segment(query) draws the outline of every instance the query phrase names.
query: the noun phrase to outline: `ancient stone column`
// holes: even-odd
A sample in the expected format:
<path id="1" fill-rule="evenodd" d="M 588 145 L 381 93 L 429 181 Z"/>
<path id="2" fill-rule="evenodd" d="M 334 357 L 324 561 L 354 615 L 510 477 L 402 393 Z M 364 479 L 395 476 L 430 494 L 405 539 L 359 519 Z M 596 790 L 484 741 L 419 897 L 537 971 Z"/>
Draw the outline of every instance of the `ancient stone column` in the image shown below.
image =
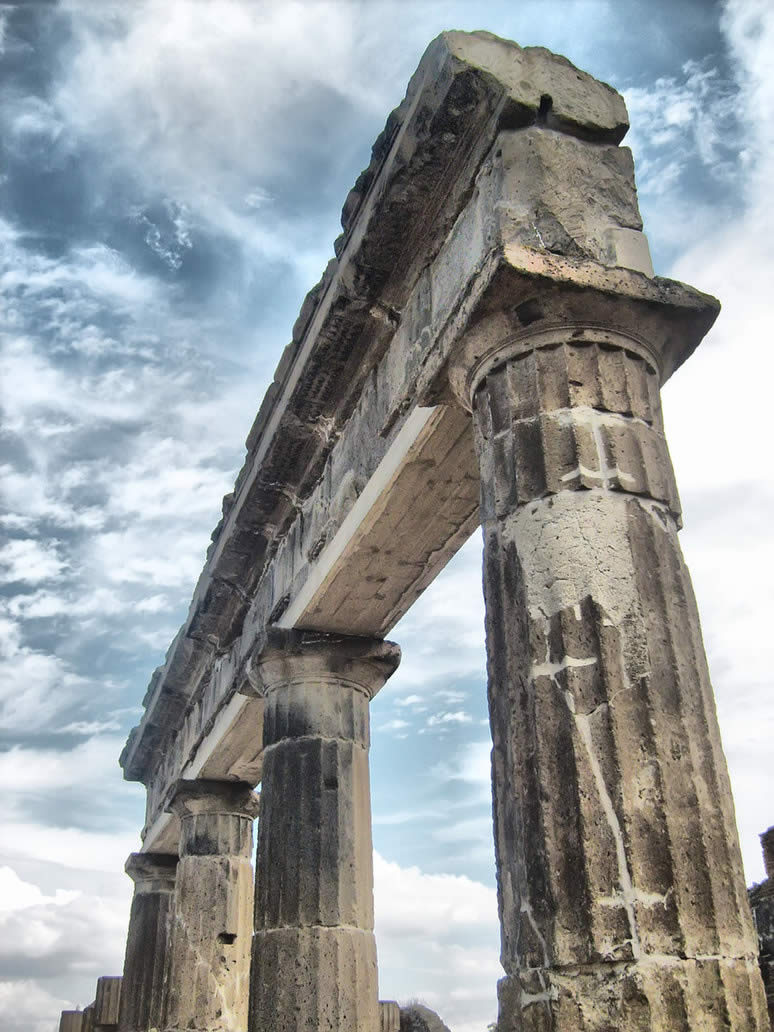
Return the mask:
<path id="1" fill-rule="evenodd" d="M 170 1032 L 244 1032 L 247 1024 L 250 951 L 253 921 L 252 825 L 258 810 L 258 796 L 243 782 L 180 780 L 169 807 L 181 820 L 180 851 L 170 935 L 170 957 L 165 1027 Z"/>
<path id="2" fill-rule="evenodd" d="M 146 1032 L 163 1027 L 169 924 L 175 884 L 175 877 L 178 860 L 177 856 L 167 854 L 138 852 L 130 854 L 124 869 L 134 883 L 134 894 L 131 907 L 124 965 L 124 974 L 120 992 L 119 1025 L 120 1032 Z"/>
<path id="3" fill-rule="evenodd" d="M 369 773 L 369 702 L 398 665 L 400 653 L 395 643 L 311 632 L 273 632 L 255 670 L 259 691 L 265 692 L 264 751 L 256 878 L 256 925 L 251 982 L 251 1032 L 375 1032 L 379 1027 L 376 950 L 373 929 L 373 874 Z"/>
<path id="4" fill-rule="evenodd" d="M 122 976 L 101 976 L 97 981 L 95 1000 L 93 1007 L 93 1023 L 95 1032 L 104 1032 L 118 1028 L 120 1016 L 120 1003 L 122 991 Z"/>
<path id="5" fill-rule="evenodd" d="M 758 937 L 759 951 L 759 963 L 766 996 L 770 1021 L 774 1025 L 774 826 L 760 835 L 763 852 L 764 864 L 767 877 L 762 883 L 755 885 L 747 891 Z"/>
<path id="6" fill-rule="evenodd" d="M 607 1032 L 611 1030 L 763 1030 L 767 1023 L 735 824 L 733 804 L 692 588 L 678 542 L 680 509 L 662 423 L 659 389 L 688 315 L 670 307 L 669 287 L 659 297 L 643 277 L 648 303 L 575 284 L 541 282 L 474 326 L 452 378 L 462 402 L 472 409 L 480 468 L 496 851 L 503 965 L 498 1032 Z"/>

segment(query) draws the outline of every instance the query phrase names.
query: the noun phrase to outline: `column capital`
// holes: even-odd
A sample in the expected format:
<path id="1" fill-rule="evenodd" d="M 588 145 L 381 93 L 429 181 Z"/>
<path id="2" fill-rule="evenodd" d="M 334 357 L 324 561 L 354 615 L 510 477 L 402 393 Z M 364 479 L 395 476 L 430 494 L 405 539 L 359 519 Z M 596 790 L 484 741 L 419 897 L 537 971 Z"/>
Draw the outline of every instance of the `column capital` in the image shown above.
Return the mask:
<path id="1" fill-rule="evenodd" d="M 135 884 L 135 891 L 173 891 L 178 861 L 178 855 L 147 852 L 134 852 L 129 855 L 125 864 L 125 871 Z"/>
<path id="2" fill-rule="evenodd" d="M 400 647 L 394 642 L 373 638 L 303 630 L 287 630 L 273 627 L 268 629 L 264 648 L 253 661 L 250 683 L 255 694 L 266 696 L 279 688 L 293 685 L 332 684 L 351 687 L 372 699 L 398 667 L 401 656 Z"/>
<path id="3" fill-rule="evenodd" d="M 471 412 L 476 389 L 491 370 L 507 360 L 538 349 L 566 343 L 591 343 L 630 351 L 651 364 L 662 385 L 691 354 L 714 323 L 720 307 L 718 300 L 682 283 L 621 268 L 610 268 L 591 262 L 579 262 L 556 256 L 507 246 L 496 271 L 448 362 L 447 375 L 453 394 L 463 407 Z"/>
<path id="4" fill-rule="evenodd" d="M 227 815 L 253 819 L 259 814 L 259 796 L 246 782 L 203 779 L 178 779 L 166 809 L 182 819 L 202 815 Z"/>

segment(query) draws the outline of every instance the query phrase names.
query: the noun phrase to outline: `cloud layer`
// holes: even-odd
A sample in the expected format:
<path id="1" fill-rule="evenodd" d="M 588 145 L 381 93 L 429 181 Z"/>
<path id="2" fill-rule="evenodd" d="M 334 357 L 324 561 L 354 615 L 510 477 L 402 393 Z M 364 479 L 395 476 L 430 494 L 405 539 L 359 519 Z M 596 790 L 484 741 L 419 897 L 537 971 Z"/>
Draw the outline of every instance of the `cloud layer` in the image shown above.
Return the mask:
<path id="1" fill-rule="evenodd" d="M 0 777 L 6 787 L 0 807 L 0 1024 L 10 1032 L 53 1032 L 60 1008 L 91 1001 L 95 977 L 120 971 L 130 886 L 120 870 L 142 824 L 142 790 L 122 782 L 116 760 L 149 678 L 184 615 L 220 505 L 241 463 L 244 439 L 305 293 L 327 262 L 344 198 L 428 41 L 444 27 L 478 28 L 553 48 L 624 91 L 630 107 L 641 204 L 658 270 L 720 295 L 724 308 L 716 329 L 665 391 L 667 428 L 685 509 L 683 542 L 699 598 L 749 879 L 762 877 L 757 834 L 772 821 L 774 712 L 768 684 L 773 543 L 768 398 L 774 223 L 768 192 L 774 171 L 773 84 L 774 14 L 766 0 L 663 2 L 590 0 L 417 4 L 357 0 L 254 4 L 248 0 L 64 1 L 57 4 L 0 5 L 0 412 Z M 402 667 L 374 702 L 373 777 L 377 920 L 382 996 L 425 999 L 458 1032 L 482 1032 L 495 1015 L 498 942 L 490 813 L 479 539 L 476 534 L 394 632 L 405 653 Z"/>

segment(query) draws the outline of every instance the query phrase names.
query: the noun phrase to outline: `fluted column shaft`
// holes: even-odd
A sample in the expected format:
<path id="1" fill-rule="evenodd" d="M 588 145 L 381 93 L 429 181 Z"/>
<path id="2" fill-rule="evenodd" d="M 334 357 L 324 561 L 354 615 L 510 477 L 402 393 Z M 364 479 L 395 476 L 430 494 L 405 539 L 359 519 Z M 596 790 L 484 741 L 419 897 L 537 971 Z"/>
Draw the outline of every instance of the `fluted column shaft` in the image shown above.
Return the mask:
<path id="1" fill-rule="evenodd" d="M 253 878 L 251 861 L 253 821 L 258 811 L 258 797 L 245 782 L 194 780 L 178 782 L 170 807 L 181 819 L 180 855 L 171 928 L 169 981 L 165 1027 L 170 1032 L 245 1032 L 248 1012 L 250 947 L 252 934 Z"/>
<path id="2" fill-rule="evenodd" d="M 397 666 L 400 652 L 393 643 L 310 633 L 273 632 L 255 671 L 266 697 L 264 724 L 264 753 L 256 879 L 256 927 L 252 969 L 251 1032 L 376 1032 L 379 1023 L 376 951 L 373 929 L 373 877 L 369 770 L 369 701 Z"/>
<path id="3" fill-rule="evenodd" d="M 578 326 L 523 334 L 500 358 L 493 350 L 471 397 L 480 470 L 496 849 L 504 977 L 500 985 L 500 1032 L 597 1032 L 605 1030 L 759 1030 L 766 1027 L 731 794 L 691 583 L 678 545 L 679 504 L 662 426 L 658 371 L 650 351 L 625 333 Z"/>
<path id="4" fill-rule="evenodd" d="M 171 854 L 131 853 L 124 868 L 134 883 L 134 893 L 131 906 L 123 975 L 120 995 L 119 1032 L 146 1032 L 163 1027 L 170 914 L 172 907 L 178 858 Z"/>

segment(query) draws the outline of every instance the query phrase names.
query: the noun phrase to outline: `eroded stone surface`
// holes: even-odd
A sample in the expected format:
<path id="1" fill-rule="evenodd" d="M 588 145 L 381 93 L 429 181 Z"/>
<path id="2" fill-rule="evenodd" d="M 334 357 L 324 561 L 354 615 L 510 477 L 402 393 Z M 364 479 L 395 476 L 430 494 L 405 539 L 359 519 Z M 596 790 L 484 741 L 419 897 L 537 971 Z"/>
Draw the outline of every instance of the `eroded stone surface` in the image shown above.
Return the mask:
<path id="1" fill-rule="evenodd" d="M 678 502 L 663 434 L 658 394 L 660 349 L 636 350 L 625 332 L 625 300 L 619 326 L 545 331 L 539 318 L 513 354 L 507 337 L 487 341 L 489 360 L 472 382 L 474 419 L 481 471 L 484 571 L 498 883 L 505 979 L 500 984 L 499 1032 L 559 1030 L 764 1029 L 766 1021 L 752 934 L 743 899 L 743 878 L 730 790 L 692 590 L 677 541 Z"/>
<path id="2" fill-rule="evenodd" d="M 316 1032 L 328 1028 L 346 1032 L 375 1032 L 379 1022 L 376 951 L 373 929 L 373 871 L 368 757 L 369 739 L 369 701 L 399 664 L 400 651 L 392 642 L 323 634 L 273 631 L 255 669 L 256 690 L 265 692 L 264 759 L 256 877 L 256 925 L 251 982 L 250 1032 Z"/>
<path id="3" fill-rule="evenodd" d="M 174 899 L 175 878 L 178 859 L 176 855 L 145 853 L 132 853 L 126 863 L 125 870 L 134 883 L 134 893 L 131 907 L 120 999 L 119 1024 L 121 1032 L 146 1032 L 150 1029 L 163 1027 L 167 980 L 168 946 L 171 915 Z"/>
<path id="4" fill-rule="evenodd" d="M 181 781 L 171 802 L 181 822 L 180 857 L 177 869 L 169 948 L 169 980 L 165 1014 L 166 1032 L 244 1032 L 247 1022 L 250 951 L 253 921 L 252 824 L 258 809 L 258 796 L 243 782 Z"/>
<path id="5" fill-rule="evenodd" d="M 379 1001 L 379 1032 L 400 1032 L 400 1007 L 396 1001 Z"/>
<path id="6" fill-rule="evenodd" d="M 79 1010 L 67 1010 L 61 1012 L 59 1027 L 59 1032 L 86 1032 L 86 1028 L 84 1024 L 84 1012 Z"/>
<path id="7" fill-rule="evenodd" d="M 117 1028 L 119 1022 L 120 1004 L 122 989 L 122 976 L 102 976 L 97 981 L 95 1001 L 93 1005 L 93 1023 L 95 1032 Z"/>
<path id="8" fill-rule="evenodd" d="M 774 1025 L 774 826 L 761 835 L 765 868 L 767 877 L 763 882 L 752 887 L 748 893 L 759 943 L 759 962 L 765 990 L 770 1021 Z"/>

